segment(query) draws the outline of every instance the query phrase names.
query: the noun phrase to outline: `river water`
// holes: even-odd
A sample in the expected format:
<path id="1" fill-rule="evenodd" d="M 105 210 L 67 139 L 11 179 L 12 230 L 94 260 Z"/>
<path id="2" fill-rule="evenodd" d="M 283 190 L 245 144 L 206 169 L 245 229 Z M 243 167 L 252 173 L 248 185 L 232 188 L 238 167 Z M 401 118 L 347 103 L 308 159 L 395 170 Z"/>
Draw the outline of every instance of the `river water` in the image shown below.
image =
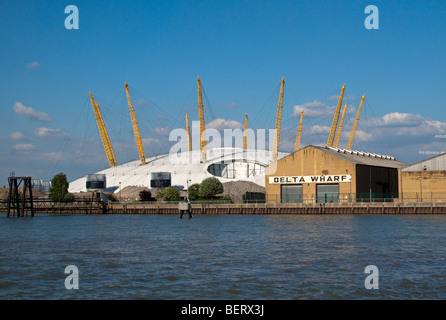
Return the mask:
<path id="1" fill-rule="evenodd" d="M 181 300 L 186 299 L 227 300 L 340 299 L 446 299 L 446 215 L 197 215 L 191 219 L 180 219 L 174 215 L 38 215 L 34 217 L 10 218 L 0 215 L 0 299 L 152 299 Z M 78 289 L 66 290 L 65 279 L 74 276 L 64 269 L 70 265 L 76 266 L 78 273 Z M 376 289 L 366 289 L 372 275 L 378 277 L 372 282 Z M 371 264 L 377 268 L 370 274 L 364 269 Z"/>

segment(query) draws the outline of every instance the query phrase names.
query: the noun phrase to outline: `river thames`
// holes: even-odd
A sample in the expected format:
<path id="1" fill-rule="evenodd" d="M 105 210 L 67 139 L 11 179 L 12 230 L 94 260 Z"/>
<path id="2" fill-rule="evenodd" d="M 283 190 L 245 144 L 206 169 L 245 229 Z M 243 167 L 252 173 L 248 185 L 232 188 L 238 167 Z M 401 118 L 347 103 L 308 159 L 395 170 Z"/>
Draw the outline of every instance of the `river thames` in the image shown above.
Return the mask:
<path id="1" fill-rule="evenodd" d="M 446 299 L 446 216 L 438 215 L 198 215 L 191 219 L 180 219 L 175 215 L 39 215 L 34 217 L 8 218 L 2 214 L 0 218 L 0 299 L 48 299 L 52 300 L 67 299 L 97 300 L 102 299 L 222 300 L 367 299 Z M 66 289 L 66 278 L 74 275 L 64 271 L 67 266 L 75 266 L 78 271 L 78 289 Z M 367 289 L 369 272 L 365 272 L 366 266 L 375 266 L 375 288 Z"/>

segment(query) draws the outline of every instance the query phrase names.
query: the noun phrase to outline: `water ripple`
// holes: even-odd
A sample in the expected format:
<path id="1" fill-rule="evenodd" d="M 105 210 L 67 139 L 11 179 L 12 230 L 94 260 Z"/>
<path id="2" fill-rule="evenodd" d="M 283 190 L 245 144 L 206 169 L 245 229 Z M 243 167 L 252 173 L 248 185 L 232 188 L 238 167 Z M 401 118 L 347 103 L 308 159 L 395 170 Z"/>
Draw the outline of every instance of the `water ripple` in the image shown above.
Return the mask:
<path id="1" fill-rule="evenodd" d="M 71 215 L 37 215 L 31 219 L 10 219 L 0 216 L 0 242 L 9 244 L 1 247 L 0 272 L 0 299 L 446 299 L 446 217 L 433 215 L 345 215 L 333 216 L 303 215 L 269 216 L 241 215 L 197 216 L 186 222 L 175 216 L 145 215 L 111 215 L 99 216 Z M 67 276 L 64 272 L 66 265 L 76 265 L 79 270 L 79 290 L 67 290 L 63 284 Z M 367 275 L 364 270 L 367 265 L 376 265 L 379 269 L 379 289 L 369 290 L 363 285 Z"/>

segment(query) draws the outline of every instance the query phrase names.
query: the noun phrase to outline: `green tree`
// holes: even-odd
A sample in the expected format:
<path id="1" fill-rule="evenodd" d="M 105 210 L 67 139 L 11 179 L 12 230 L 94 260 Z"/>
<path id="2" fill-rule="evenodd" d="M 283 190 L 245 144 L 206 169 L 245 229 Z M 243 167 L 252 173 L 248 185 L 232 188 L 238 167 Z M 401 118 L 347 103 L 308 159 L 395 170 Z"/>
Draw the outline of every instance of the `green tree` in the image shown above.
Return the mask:
<path id="1" fill-rule="evenodd" d="M 193 185 L 189 186 L 188 193 L 189 191 L 189 199 L 192 201 L 197 200 L 199 197 L 200 184 L 191 184 Z"/>
<path id="2" fill-rule="evenodd" d="M 166 201 L 179 201 L 181 200 L 180 195 L 180 191 L 177 189 L 172 187 L 168 187 L 164 190 L 163 195 L 163 196 Z"/>
<path id="3" fill-rule="evenodd" d="M 60 174 L 55 175 L 51 181 L 51 184 L 49 196 L 52 201 L 59 201 L 57 202 L 63 201 L 66 194 L 68 194 L 68 190 L 69 184 L 68 182 L 65 174 L 61 172 Z"/>
<path id="4" fill-rule="evenodd" d="M 165 189 L 163 188 L 159 189 L 158 189 L 156 193 L 155 198 L 158 200 L 160 200 L 164 198 L 164 193 Z"/>
<path id="5" fill-rule="evenodd" d="M 214 198 L 217 194 L 221 194 L 223 191 L 223 186 L 221 182 L 216 178 L 214 177 L 210 177 L 203 180 L 200 185 L 199 191 L 199 195 L 204 198 Z"/>

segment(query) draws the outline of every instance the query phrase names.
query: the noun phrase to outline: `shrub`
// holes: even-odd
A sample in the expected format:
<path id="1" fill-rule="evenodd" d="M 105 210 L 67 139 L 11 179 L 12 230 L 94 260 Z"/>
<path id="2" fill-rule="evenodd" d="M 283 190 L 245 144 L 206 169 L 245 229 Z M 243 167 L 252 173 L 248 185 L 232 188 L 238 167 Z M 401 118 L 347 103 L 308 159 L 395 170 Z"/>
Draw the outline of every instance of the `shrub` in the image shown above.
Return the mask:
<path id="1" fill-rule="evenodd" d="M 71 193 L 66 193 L 63 198 L 63 201 L 68 202 L 73 202 L 74 200 L 74 195 Z"/>
<path id="2" fill-rule="evenodd" d="M 156 194 L 155 197 L 158 200 L 160 200 L 164 198 L 164 193 L 165 189 L 163 188 L 159 189 L 158 189 Z"/>
<path id="3" fill-rule="evenodd" d="M 167 201 L 179 201 L 181 200 L 180 196 L 180 192 L 178 189 L 171 187 L 169 187 L 165 189 L 163 193 L 163 198 Z"/>
<path id="4" fill-rule="evenodd" d="M 150 191 L 148 190 L 141 190 L 139 193 L 139 197 L 140 201 L 149 201 L 151 200 L 151 196 L 152 196 Z"/>
<path id="5" fill-rule="evenodd" d="M 199 196 L 200 184 L 193 184 L 188 188 L 189 198 L 191 201 L 198 200 L 200 195 Z"/>
<path id="6" fill-rule="evenodd" d="M 204 179 L 200 185 L 199 191 L 199 195 L 204 198 L 214 198 L 217 194 L 221 194 L 223 191 L 223 186 L 221 182 L 216 178 L 215 177 L 212 177 Z"/>

